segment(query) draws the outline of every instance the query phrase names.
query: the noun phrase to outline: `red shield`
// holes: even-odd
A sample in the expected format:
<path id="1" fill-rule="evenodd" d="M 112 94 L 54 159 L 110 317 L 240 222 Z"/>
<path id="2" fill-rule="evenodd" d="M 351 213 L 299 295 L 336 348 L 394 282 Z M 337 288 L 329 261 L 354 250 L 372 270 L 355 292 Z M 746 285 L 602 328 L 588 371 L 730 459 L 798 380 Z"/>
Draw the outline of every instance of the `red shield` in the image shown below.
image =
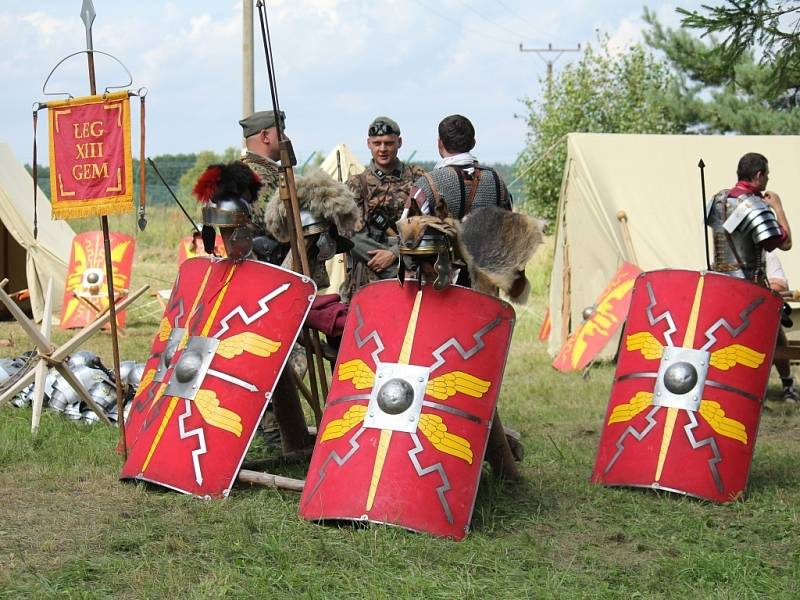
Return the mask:
<path id="1" fill-rule="evenodd" d="M 100 312 L 108 308 L 109 298 L 106 279 L 105 256 L 102 231 L 78 233 L 73 240 L 63 300 L 60 325 L 62 329 L 81 328 L 94 321 Z M 130 285 L 135 246 L 135 240 L 131 236 L 111 231 L 110 240 L 114 292 L 118 302 L 127 295 Z M 118 327 L 124 327 L 126 315 L 124 310 L 116 313 Z"/>
<path id="2" fill-rule="evenodd" d="M 641 271 L 637 266 L 626 262 L 620 268 L 592 307 L 586 307 L 590 313 L 578 329 L 571 334 L 552 363 L 553 367 L 563 372 L 582 370 L 596 357 L 618 330 L 624 321 L 629 308 L 631 292 L 636 277 Z"/>
<path id="3" fill-rule="evenodd" d="M 494 413 L 514 321 L 513 308 L 496 298 L 453 285 L 439 292 L 427 285 L 420 290 L 413 282 L 401 288 L 396 281 L 381 281 L 363 287 L 352 301 L 324 413 L 300 505 L 300 516 L 312 520 L 335 519 L 376 521 L 461 540 L 469 525 L 491 422 Z"/>
<path id="4" fill-rule="evenodd" d="M 186 261 L 180 268 L 178 277 L 128 420 L 132 444 L 120 478 L 137 478 L 196 495 L 214 497 L 227 496 L 290 351 L 314 298 L 315 288 L 313 282 L 292 272 L 259 262 L 195 258 Z"/>
<path id="5" fill-rule="evenodd" d="M 182 238 L 179 246 L 178 263 L 179 267 L 184 262 L 190 258 L 208 256 L 205 251 L 203 246 L 203 242 L 199 234 Z M 214 252 L 216 256 L 226 258 L 226 253 L 224 243 L 219 233 L 215 240 L 215 245 Z"/>
<path id="6" fill-rule="evenodd" d="M 665 489 L 725 503 L 740 498 L 746 487 L 760 417 L 761 403 L 767 384 L 779 324 L 781 299 L 766 289 L 726 275 L 675 270 L 644 273 L 636 281 L 592 479 L 597 483 Z"/>

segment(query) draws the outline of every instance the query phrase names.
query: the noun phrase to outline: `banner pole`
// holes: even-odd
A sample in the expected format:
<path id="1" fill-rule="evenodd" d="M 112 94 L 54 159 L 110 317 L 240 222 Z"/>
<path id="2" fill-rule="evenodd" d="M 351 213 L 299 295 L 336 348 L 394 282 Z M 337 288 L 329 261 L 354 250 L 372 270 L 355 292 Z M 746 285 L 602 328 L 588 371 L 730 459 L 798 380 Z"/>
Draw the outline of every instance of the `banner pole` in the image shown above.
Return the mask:
<path id="1" fill-rule="evenodd" d="M 103 236 L 105 267 L 109 306 L 110 322 L 117 409 L 117 422 L 119 430 L 119 439 L 117 452 L 122 454 L 123 459 L 127 459 L 127 448 L 125 427 L 124 404 L 121 381 L 120 364 L 116 309 L 116 299 L 114 289 L 109 226 L 107 215 L 101 215 L 100 219 Z M 90 91 L 92 96 L 97 95 L 91 29 L 96 14 L 91 0 L 83 0 L 81 11 L 81 18 L 85 25 L 87 46 L 87 61 Z"/>

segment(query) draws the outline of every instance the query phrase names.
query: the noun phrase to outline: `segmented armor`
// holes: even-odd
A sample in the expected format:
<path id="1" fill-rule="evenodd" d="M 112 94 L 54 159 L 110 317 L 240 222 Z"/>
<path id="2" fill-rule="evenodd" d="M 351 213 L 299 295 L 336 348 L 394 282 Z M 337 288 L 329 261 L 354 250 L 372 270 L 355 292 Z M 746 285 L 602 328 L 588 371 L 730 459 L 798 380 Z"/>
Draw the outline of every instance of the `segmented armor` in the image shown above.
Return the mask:
<path id="1" fill-rule="evenodd" d="M 756 282 L 763 282 L 765 278 L 765 252 L 761 244 L 774 237 L 782 235 L 781 229 L 776 217 L 770 206 L 757 194 L 744 194 L 737 197 L 728 196 L 729 190 L 725 189 L 715 195 L 709 207 L 707 225 L 713 230 L 714 261 L 712 270 L 725 273 Z"/>

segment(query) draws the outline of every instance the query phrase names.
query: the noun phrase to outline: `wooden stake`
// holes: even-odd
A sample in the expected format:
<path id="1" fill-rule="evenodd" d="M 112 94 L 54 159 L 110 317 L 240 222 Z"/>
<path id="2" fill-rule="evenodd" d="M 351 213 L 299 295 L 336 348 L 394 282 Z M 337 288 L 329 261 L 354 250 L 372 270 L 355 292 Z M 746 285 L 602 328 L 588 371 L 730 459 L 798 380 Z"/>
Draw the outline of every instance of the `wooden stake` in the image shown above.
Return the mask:
<path id="1" fill-rule="evenodd" d="M 244 469 L 240 469 L 238 476 L 238 481 L 245 483 L 264 486 L 275 489 L 281 489 L 301 492 L 304 487 L 305 481 L 276 475 L 268 473 L 263 473 Z"/>
<path id="2" fill-rule="evenodd" d="M 617 213 L 617 217 L 621 225 L 624 240 L 629 259 L 635 264 L 638 265 L 638 261 L 629 231 L 627 214 L 622 210 Z"/>
<path id="3" fill-rule="evenodd" d="M 47 372 L 47 363 L 43 360 L 39 360 L 35 368 L 35 379 L 32 406 L 32 412 L 31 431 L 33 435 L 37 433 L 41 417 Z M 51 332 L 52 308 L 52 295 L 53 281 L 51 277 L 48 282 L 45 298 L 44 312 L 41 327 L 41 332 L 44 338 L 49 340 Z"/>

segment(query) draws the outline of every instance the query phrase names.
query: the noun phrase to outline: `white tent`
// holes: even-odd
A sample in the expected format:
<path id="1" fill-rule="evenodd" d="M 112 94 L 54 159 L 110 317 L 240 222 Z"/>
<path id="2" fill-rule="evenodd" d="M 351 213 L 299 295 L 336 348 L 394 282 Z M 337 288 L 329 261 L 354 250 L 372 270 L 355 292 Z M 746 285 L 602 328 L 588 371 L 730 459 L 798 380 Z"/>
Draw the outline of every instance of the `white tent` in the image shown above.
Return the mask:
<path id="1" fill-rule="evenodd" d="M 341 181 L 345 181 L 351 176 L 363 172 L 365 167 L 347 146 L 343 144 L 337 144 L 320 165 L 320 168 L 336 180 L 339 180 L 339 172 L 341 169 Z"/>
<path id="2" fill-rule="evenodd" d="M 52 220 L 50 203 L 42 191 L 38 190 L 38 237 L 34 239 L 33 230 L 34 212 L 31 176 L 16 158 L 8 145 L 0 141 L 0 279 L 9 278 L 6 289 L 9 293 L 29 288 L 31 306 L 35 320 L 41 320 L 44 308 L 44 296 L 49 278 L 53 278 L 53 312 L 58 315 L 63 295 L 71 242 L 75 234 L 66 222 Z"/>
<path id="3" fill-rule="evenodd" d="M 640 268 L 646 271 L 667 268 L 706 269 L 703 228 L 699 160 L 705 161 L 706 194 L 709 198 L 720 189 L 732 186 L 736 180 L 736 166 L 740 157 L 747 152 L 760 152 L 768 158 L 770 165 L 769 189 L 781 195 L 790 224 L 795 224 L 794 236 L 800 240 L 800 208 L 795 197 L 800 186 L 800 136 L 712 136 L 690 135 L 569 134 L 568 151 L 559 204 L 549 303 L 552 326 L 548 347 L 550 354 L 556 354 L 569 333 L 580 324 L 583 309 L 593 304 L 623 260 L 636 262 L 626 248 L 619 211 L 625 212 L 633 248 Z M 800 287 L 800 249 L 779 254 L 791 288 Z M 610 358 L 616 350 L 618 337 L 606 346 L 599 358 Z"/>

